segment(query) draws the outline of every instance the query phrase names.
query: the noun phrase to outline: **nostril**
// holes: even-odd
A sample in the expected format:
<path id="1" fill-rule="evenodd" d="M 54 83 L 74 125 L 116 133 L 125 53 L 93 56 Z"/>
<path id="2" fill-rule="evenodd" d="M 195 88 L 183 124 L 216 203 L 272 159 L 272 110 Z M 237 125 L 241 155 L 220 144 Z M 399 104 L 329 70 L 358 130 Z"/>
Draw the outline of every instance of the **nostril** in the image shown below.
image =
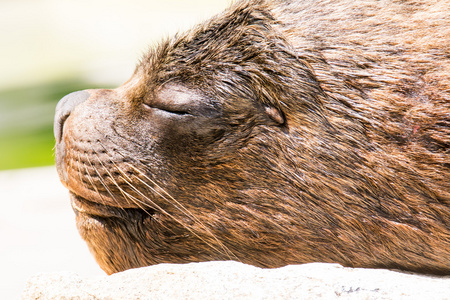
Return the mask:
<path id="1" fill-rule="evenodd" d="M 75 107 L 87 100 L 90 97 L 90 93 L 87 91 L 77 91 L 79 92 L 74 92 L 62 98 L 56 106 L 54 124 L 54 134 L 57 144 L 61 141 L 63 133 L 64 124 L 67 119 L 73 111 Z"/>

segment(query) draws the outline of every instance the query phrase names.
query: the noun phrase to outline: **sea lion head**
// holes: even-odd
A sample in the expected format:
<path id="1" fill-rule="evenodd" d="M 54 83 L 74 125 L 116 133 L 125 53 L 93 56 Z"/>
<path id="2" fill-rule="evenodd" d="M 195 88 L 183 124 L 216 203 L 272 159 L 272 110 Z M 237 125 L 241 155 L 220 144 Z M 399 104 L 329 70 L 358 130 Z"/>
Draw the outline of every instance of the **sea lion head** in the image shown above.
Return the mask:
<path id="1" fill-rule="evenodd" d="M 56 164 L 62 183 L 69 189 L 79 231 L 102 268 L 108 273 L 160 263 L 180 263 L 230 259 L 262 267 L 277 267 L 289 264 L 312 262 L 337 262 L 347 266 L 396 268 L 423 272 L 448 274 L 450 267 L 448 173 L 448 76 L 444 76 L 448 60 L 441 32 L 432 34 L 418 22 L 406 23 L 415 32 L 426 32 L 428 46 L 435 42 L 437 46 L 425 56 L 419 42 L 402 41 L 417 35 L 399 33 L 391 43 L 390 34 L 409 30 L 401 21 L 396 5 L 382 12 L 391 22 L 377 22 L 377 1 L 370 7 L 361 2 L 338 6 L 348 13 L 335 16 L 329 1 L 317 2 L 317 9 L 307 2 L 241 1 L 211 20 L 152 48 L 141 60 L 131 78 L 118 88 L 79 91 L 64 97 L 57 106 L 55 120 Z"/>
<path id="2" fill-rule="evenodd" d="M 104 270 L 110 273 L 130 268 L 163 262 L 182 262 L 218 259 L 232 259 L 245 260 L 245 253 L 238 249 L 240 241 L 234 237 L 238 229 L 243 240 L 246 235 L 258 236 L 252 227 L 249 217 L 262 206 L 267 208 L 257 219 L 273 210 L 280 195 L 274 195 L 274 177 L 269 175 L 271 168 L 283 172 L 278 164 L 277 150 L 283 142 L 278 136 L 284 136 L 289 132 L 290 116 L 294 111 L 287 112 L 292 93 L 301 88 L 304 105 L 313 111 L 318 109 L 315 81 L 308 68 L 290 52 L 288 45 L 270 30 L 271 18 L 263 13 L 235 11 L 188 34 L 173 38 L 152 49 L 141 61 L 131 79 L 117 89 L 109 90 L 87 90 L 73 93 L 63 98 L 56 109 L 55 126 L 57 168 L 62 182 L 71 192 L 72 205 L 77 216 L 78 229 Z M 278 82 L 294 74 L 305 79 L 290 90 L 280 90 Z M 310 104 L 306 98 L 315 96 Z M 258 258 L 264 266 L 264 258 Z M 254 251 L 255 258 L 260 251 Z"/>

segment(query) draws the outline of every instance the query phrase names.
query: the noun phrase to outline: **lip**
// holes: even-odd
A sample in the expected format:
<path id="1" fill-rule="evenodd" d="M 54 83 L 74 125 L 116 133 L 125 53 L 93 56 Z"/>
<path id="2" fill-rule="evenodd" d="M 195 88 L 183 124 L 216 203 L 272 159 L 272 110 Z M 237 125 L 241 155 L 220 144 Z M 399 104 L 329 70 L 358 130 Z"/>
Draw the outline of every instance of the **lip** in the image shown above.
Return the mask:
<path id="1" fill-rule="evenodd" d="M 90 201 L 77 195 L 70 191 L 70 198 L 72 207 L 76 212 L 93 216 L 105 218 L 109 218 L 113 217 L 120 218 L 124 218 L 126 214 L 126 209 L 105 205 Z"/>
<path id="2" fill-rule="evenodd" d="M 82 214 L 89 217 L 105 219 L 111 218 L 115 218 L 127 220 L 145 217 L 153 217 L 158 214 L 155 210 L 149 208 L 147 209 L 122 207 L 112 206 L 105 204 L 101 204 L 86 199 L 72 192 L 70 192 L 71 205 L 76 214 Z"/>

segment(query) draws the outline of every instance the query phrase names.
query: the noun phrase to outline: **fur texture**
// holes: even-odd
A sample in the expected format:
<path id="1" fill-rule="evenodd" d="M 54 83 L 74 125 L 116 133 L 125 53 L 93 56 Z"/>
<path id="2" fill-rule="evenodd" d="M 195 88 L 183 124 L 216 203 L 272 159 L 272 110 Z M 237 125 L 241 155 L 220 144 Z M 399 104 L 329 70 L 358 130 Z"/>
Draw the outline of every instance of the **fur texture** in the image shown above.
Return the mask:
<path id="1" fill-rule="evenodd" d="M 71 190 L 79 229 L 102 268 L 108 273 L 152 264 L 234 259 L 257 266 L 271 267 L 310 262 L 336 262 L 346 266 L 402 269 L 427 273 L 450 274 L 450 170 L 450 4 L 445 1 L 365 1 L 329 0 L 275 1 L 239 1 L 222 14 L 187 32 L 163 42 L 142 59 L 130 81 L 113 91 L 89 91 L 90 97 L 75 108 L 65 122 L 63 137 L 57 146 L 57 164 L 64 184 Z"/>

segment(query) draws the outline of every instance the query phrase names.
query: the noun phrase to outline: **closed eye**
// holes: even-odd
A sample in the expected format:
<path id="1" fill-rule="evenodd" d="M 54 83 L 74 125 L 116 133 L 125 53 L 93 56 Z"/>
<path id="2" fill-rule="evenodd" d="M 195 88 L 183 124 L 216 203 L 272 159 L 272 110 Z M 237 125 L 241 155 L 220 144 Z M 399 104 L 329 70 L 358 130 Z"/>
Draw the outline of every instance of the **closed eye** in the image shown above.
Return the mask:
<path id="1" fill-rule="evenodd" d="M 158 109 L 163 110 L 170 113 L 178 115 L 189 115 L 189 113 L 185 111 L 177 110 L 166 109 L 162 109 L 158 108 Z"/>
<path id="2" fill-rule="evenodd" d="M 159 106 L 151 106 L 147 104 L 144 103 L 144 106 L 148 109 L 155 109 L 169 113 L 177 115 L 190 115 L 190 113 L 188 111 L 184 110 L 182 110 L 174 108 L 162 107 L 158 105 Z"/>

